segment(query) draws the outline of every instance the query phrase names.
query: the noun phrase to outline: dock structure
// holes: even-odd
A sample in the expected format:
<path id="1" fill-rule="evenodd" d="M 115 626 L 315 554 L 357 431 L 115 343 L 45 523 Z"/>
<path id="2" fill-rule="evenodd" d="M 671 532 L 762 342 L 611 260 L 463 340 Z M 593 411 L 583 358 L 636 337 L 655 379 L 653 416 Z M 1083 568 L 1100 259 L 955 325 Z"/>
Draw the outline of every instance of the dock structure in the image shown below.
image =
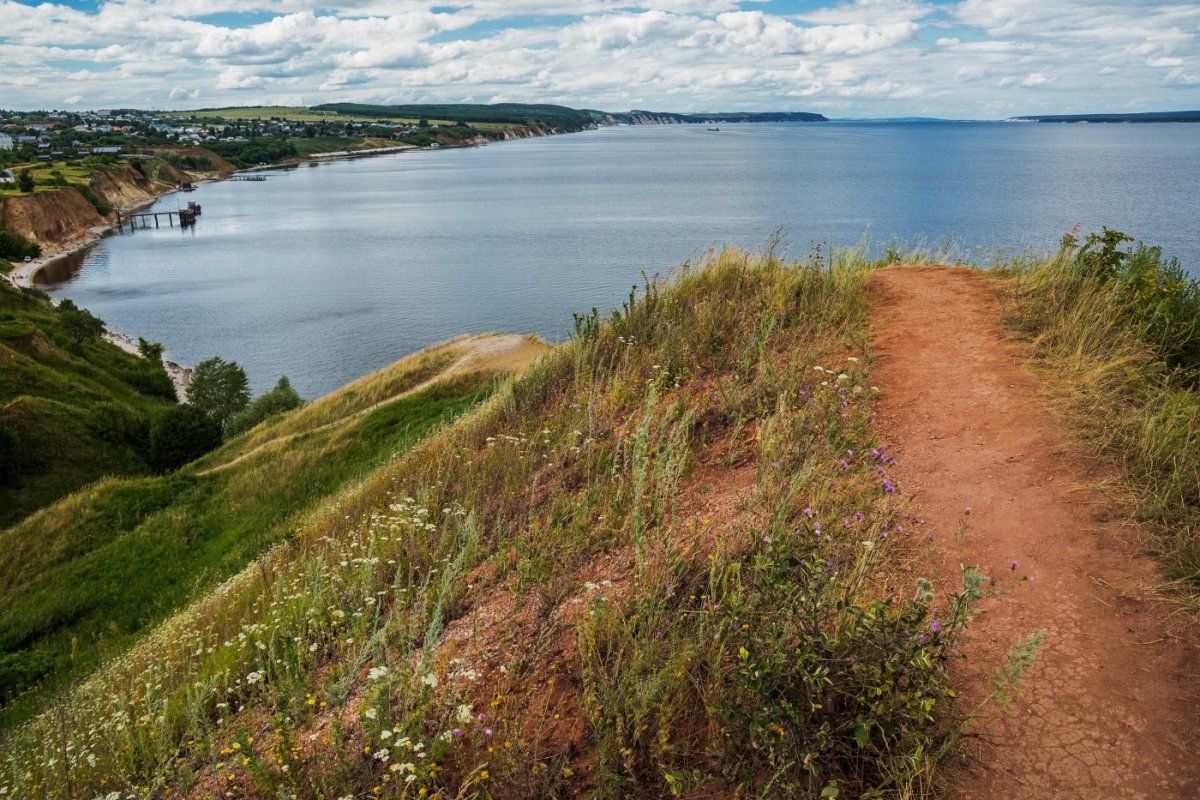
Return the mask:
<path id="1" fill-rule="evenodd" d="M 226 179 L 232 181 L 257 182 L 267 181 L 267 176 L 263 175 L 234 175 Z"/>
<path id="2" fill-rule="evenodd" d="M 180 228 L 193 227 L 201 213 L 201 208 L 199 204 L 192 202 L 186 208 L 170 211 L 132 213 L 118 209 L 116 223 L 119 232 L 123 232 L 128 228 L 129 232 L 139 228 L 146 229 L 151 228 L 151 219 L 155 229 L 161 227 L 160 218 L 165 218 L 169 227 L 175 227 L 177 221 Z"/>

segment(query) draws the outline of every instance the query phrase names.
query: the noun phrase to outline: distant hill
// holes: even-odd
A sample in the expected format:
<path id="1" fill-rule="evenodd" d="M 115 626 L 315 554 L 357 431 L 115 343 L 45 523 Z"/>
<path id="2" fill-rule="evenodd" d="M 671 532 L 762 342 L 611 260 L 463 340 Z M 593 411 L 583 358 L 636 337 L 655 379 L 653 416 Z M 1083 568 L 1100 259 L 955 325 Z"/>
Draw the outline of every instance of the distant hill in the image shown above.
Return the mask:
<path id="1" fill-rule="evenodd" d="M 352 103 L 332 103 L 314 106 L 312 110 L 364 117 L 445 120 L 460 123 L 489 123 L 536 126 L 550 132 L 571 132 L 583 130 L 593 126 L 593 116 L 587 112 L 556 105 L 511 103 L 487 105 L 479 104 L 439 104 L 379 105 Z"/>
<path id="2" fill-rule="evenodd" d="M 1159 122 L 1200 122 L 1200 110 L 1184 111 L 1132 113 L 1061 115 L 1034 115 L 1013 117 L 1008 121 L 1075 123 L 1083 122 L 1094 123 L 1111 123 L 1134 122 L 1140 123 Z"/>
<path id="3" fill-rule="evenodd" d="M 763 122 L 818 122 L 829 121 L 823 115 L 809 112 L 710 112 L 688 113 L 661 112 L 642 110 L 632 110 L 628 112 L 611 113 L 605 112 L 591 112 L 595 114 L 602 114 L 610 124 L 614 121 L 619 124 L 685 124 Z"/>

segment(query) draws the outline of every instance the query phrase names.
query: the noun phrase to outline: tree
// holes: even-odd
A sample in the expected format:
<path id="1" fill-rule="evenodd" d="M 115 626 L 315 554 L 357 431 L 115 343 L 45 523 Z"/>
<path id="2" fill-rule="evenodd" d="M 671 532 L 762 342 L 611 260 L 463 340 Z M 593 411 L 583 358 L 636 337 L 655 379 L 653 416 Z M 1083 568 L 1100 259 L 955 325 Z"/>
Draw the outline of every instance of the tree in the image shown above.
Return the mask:
<path id="1" fill-rule="evenodd" d="M 252 401 L 245 409 L 231 417 L 225 428 L 227 436 L 233 436 L 248 430 L 270 417 L 298 407 L 303 404 L 303 400 L 292 386 L 286 376 L 281 376 L 275 387 Z"/>
<path id="2" fill-rule="evenodd" d="M 188 402 L 206 414 L 223 428 L 229 419 L 247 406 L 250 396 L 246 372 L 234 361 L 227 362 L 218 356 L 199 363 L 193 371 L 187 393 Z"/>
<path id="3" fill-rule="evenodd" d="M 151 467 L 161 472 L 171 471 L 192 461 L 220 445 L 222 438 L 220 424 L 199 408 L 191 405 L 180 405 L 168 408 L 155 418 L 150 428 L 149 462 Z"/>
<path id="4" fill-rule="evenodd" d="M 17 180 L 17 185 L 19 190 L 24 193 L 33 193 L 35 186 L 34 178 L 29 170 L 25 169 L 18 173 Z"/>
<path id="5" fill-rule="evenodd" d="M 66 299 L 58 305 L 58 319 L 62 328 L 78 342 L 99 339 L 105 331 L 105 323 L 85 309 L 79 308 L 72 300 Z"/>
<path id="6" fill-rule="evenodd" d="M 149 361 L 157 363 L 162 361 L 164 350 L 163 344 L 149 341 L 142 337 L 139 337 L 137 347 L 140 356 Z"/>

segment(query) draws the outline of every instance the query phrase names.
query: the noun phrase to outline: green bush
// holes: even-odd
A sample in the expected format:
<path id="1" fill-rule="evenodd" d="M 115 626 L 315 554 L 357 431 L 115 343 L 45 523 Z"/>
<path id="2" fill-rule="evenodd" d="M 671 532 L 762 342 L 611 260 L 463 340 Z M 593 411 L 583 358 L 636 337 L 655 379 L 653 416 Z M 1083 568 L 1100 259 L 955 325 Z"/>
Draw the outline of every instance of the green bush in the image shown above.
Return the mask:
<path id="1" fill-rule="evenodd" d="M 19 261 L 27 257 L 35 258 L 41 255 L 41 249 L 39 245 L 26 241 L 23 237 L 9 231 L 0 230 L 0 259 Z"/>
<path id="2" fill-rule="evenodd" d="M 89 408 L 85 420 L 87 427 L 101 439 L 111 444 L 128 446 L 141 454 L 148 453 L 150 425 L 147 417 L 121 404 L 113 402 L 103 402 Z"/>
<path id="3" fill-rule="evenodd" d="M 286 376 L 281 376 L 275 387 L 271 390 L 256 398 L 243 410 L 232 416 L 226 425 L 225 430 L 227 436 L 234 436 L 250 429 L 272 416 L 297 408 L 303 404 L 303 400 L 291 385 Z"/>
<path id="4" fill-rule="evenodd" d="M 1147 342 L 1156 348 L 1169 367 L 1183 371 L 1190 382 L 1195 384 L 1200 377 L 1200 283 L 1188 277 L 1176 259 L 1164 259 L 1160 247 L 1138 243 L 1130 250 L 1121 249 L 1123 245 L 1134 241 L 1132 237 L 1105 227 L 1100 234 L 1090 233 L 1075 252 L 1074 266 L 1080 277 L 1097 279 L 1102 285 L 1119 286 L 1122 312 Z M 1064 247 L 1071 249 L 1077 245 L 1072 236 L 1064 239 Z"/>
<path id="5" fill-rule="evenodd" d="M 151 467 L 161 472 L 167 472 L 190 462 L 221 445 L 221 427 L 210 415 L 193 405 L 179 405 L 163 412 L 155 418 L 150 428 L 149 447 L 149 460 Z"/>
<path id="6" fill-rule="evenodd" d="M 58 307 L 58 321 L 63 330 L 77 342 L 99 339 L 105 331 L 104 322 L 85 309 L 79 308 L 72 300 L 64 299 Z"/>

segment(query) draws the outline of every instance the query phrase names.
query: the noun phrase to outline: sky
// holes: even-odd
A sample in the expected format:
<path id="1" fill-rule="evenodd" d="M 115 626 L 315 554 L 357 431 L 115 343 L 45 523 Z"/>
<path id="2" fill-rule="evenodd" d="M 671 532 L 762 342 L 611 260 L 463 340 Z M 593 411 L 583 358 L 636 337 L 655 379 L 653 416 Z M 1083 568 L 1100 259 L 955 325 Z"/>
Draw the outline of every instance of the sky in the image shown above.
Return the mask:
<path id="1" fill-rule="evenodd" d="M 449 0 L 356 0 L 332 5 L 312 0 L 70 0 L 54 3 L 0 0 L 0 108 L 72 110 L 117 107 L 172 109 L 246 105 L 312 105 L 328 102 L 547 102 L 612 111 L 639 109 L 682 112 L 749 110 L 817 111 L 831 117 L 931 116 L 990 120 L 1022 114 L 1200 109 L 1200 2 L 1077 0 Z"/>

